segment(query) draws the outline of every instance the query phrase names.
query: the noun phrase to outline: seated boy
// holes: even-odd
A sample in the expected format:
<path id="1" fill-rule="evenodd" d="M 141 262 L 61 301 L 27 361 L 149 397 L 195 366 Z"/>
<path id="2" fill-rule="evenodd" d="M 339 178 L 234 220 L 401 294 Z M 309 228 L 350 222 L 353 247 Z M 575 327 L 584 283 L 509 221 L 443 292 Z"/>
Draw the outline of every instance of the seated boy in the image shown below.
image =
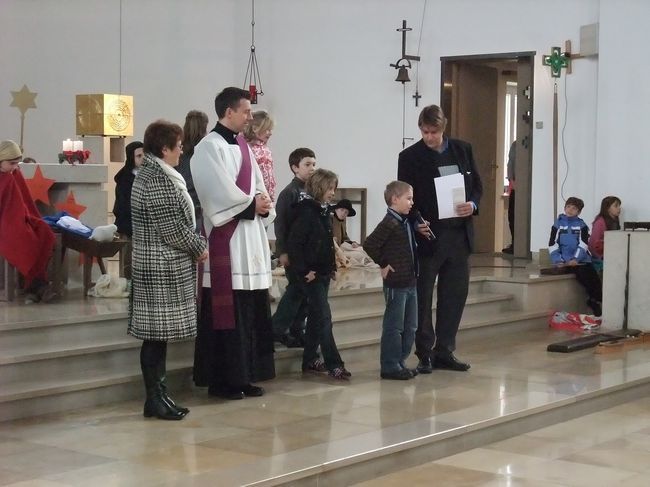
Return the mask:
<path id="1" fill-rule="evenodd" d="M 274 222 L 274 227 L 276 239 L 275 246 L 275 254 L 279 257 L 279 261 L 284 267 L 288 284 L 279 302 L 275 313 L 272 318 L 274 339 L 290 348 L 303 346 L 303 332 L 307 309 L 306 298 L 296 280 L 303 278 L 295 275 L 291 268 L 287 252 L 287 241 L 291 226 L 296 216 L 295 206 L 304 191 L 306 182 L 315 170 L 316 161 L 314 152 L 307 148 L 298 148 L 289 155 L 289 165 L 294 175 L 293 180 L 282 190 L 277 199 L 275 207 L 276 211 L 276 218 Z"/>
<path id="2" fill-rule="evenodd" d="M 410 354 L 414 342 L 417 325 L 417 289 L 418 261 L 416 247 L 415 233 L 412 222 L 407 217 L 413 205 L 413 191 L 410 185 L 401 181 L 393 181 L 387 185 L 384 195 L 388 208 L 386 216 L 364 242 L 365 251 L 380 265 L 386 304 L 383 322 L 380 350 L 381 379 L 406 380 L 413 378 L 418 373 L 406 367 L 405 362 Z"/>
<path id="3" fill-rule="evenodd" d="M 351 241 L 347 233 L 346 222 L 347 216 L 352 217 L 356 216 L 356 212 L 352 206 L 350 200 L 346 199 L 341 199 L 337 204 L 331 207 L 332 213 L 331 220 L 332 218 L 332 231 L 336 244 L 340 246 L 344 243 L 349 243 L 354 248 L 358 247 L 359 243 Z"/>
<path id="4" fill-rule="evenodd" d="M 586 290 L 588 295 L 587 305 L 593 310 L 594 315 L 600 316 L 602 312 L 602 283 L 597 273 L 591 263 L 591 256 L 588 250 L 589 230 L 586 224 L 579 216 L 584 206 L 584 202 L 576 197 L 571 197 L 566 200 L 563 214 L 559 215 L 552 227 L 549 242 L 549 252 L 552 263 L 557 266 L 565 266 L 576 275 L 577 279 Z"/>

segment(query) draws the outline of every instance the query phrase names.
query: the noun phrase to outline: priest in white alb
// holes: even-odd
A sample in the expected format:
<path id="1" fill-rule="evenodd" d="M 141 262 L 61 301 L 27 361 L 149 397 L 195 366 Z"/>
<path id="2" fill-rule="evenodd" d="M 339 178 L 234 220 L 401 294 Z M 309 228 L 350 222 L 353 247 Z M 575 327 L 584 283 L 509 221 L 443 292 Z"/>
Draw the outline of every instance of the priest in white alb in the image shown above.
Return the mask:
<path id="1" fill-rule="evenodd" d="M 272 283 L 269 245 L 266 230 L 275 215 L 258 166 L 241 132 L 252 119 L 249 91 L 229 86 L 215 97 L 215 109 L 219 120 L 216 126 L 195 148 L 190 167 L 203 212 L 204 230 L 209 243 L 209 259 L 204 263 L 199 284 L 202 288 L 200 303 L 199 327 L 195 350 L 194 379 L 197 386 L 208 386 L 209 395 L 230 399 L 242 399 L 248 396 L 261 396 L 265 391 L 252 383 L 270 379 L 275 376 L 271 319 L 268 291 Z"/>

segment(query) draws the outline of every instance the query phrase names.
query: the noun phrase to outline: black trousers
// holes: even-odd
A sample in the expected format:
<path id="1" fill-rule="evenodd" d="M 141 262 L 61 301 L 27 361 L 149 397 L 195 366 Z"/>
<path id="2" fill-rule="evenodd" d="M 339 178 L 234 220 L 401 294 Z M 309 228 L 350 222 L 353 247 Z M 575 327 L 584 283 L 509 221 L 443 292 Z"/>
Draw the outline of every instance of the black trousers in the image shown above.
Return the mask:
<path id="1" fill-rule="evenodd" d="M 587 292 L 589 298 L 602 303 L 602 282 L 600 277 L 591 263 L 571 267 L 567 267 L 576 275 L 576 278 L 580 284 L 584 287 Z"/>
<path id="2" fill-rule="evenodd" d="M 508 222 L 511 235 L 512 242 L 514 246 L 514 238 L 515 232 L 514 234 L 515 216 L 515 190 L 513 189 L 510 193 L 509 197 L 508 210 Z"/>
<path id="3" fill-rule="evenodd" d="M 415 353 L 421 359 L 428 357 L 433 358 L 433 351 L 452 352 L 456 349 L 456 336 L 468 294 L 469 280 L 469 260 L 470 251 L 465 227 L 458 227 L 439 231 L 434 256 L 419 257 L 419 275 L 417 284 L 418 302 L 418 326 L 415 339 L 416 349 Z M 432 320 L 432 311 L 433 291 L 437 276 L 438 280 L 435 330 Z"/>

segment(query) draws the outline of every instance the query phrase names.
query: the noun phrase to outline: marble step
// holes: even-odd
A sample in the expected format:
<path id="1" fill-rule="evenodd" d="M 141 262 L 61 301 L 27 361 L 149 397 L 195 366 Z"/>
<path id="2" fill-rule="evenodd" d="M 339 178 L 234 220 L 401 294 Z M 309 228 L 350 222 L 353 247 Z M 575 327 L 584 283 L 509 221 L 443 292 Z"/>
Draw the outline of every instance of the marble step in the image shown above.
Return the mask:
<path id="1" fill-rule="evenodd" d="M 385 308 L 383 303 L 372 307 L 365 305 L 357 307 L 354 312 L 333 310 L 333 323 L 336 338 L 345 339 L 366 331 L 381 334 L 383 316 Z M 495 293 L 482 293 L 468 297 L 461 323 L 471 323 L 481 319 L 485 321 L 498 320 L 502 313 L 512 310 L 513 300 L 512 295 Z M 435 319 L 436 304 L 431 308 Z"/>
<path id="2" fill-rule="evenodd" d="M 141 397 L 142 391 L 142 381 L 139 368 L 140 341 L 128 338 L 115 344 L 90 347 L 70 347 L 66 350 L 42 352 L 33 356 L 15 356 L 11 359 L 5 356 L 4 363 L 0 364 L 0 381 L 3 385 L 0 395 L 0 418 L 16 418 L 63 410 L 73 407 L 82 407 Z M 347 364 L 353 365 L 357 362 L 367 360 L 378 360 L 381 327 L 376 325 L 371 329 L 355 329 L 356 333 L 345 336 L 335 326 L 335 334 L 342 355 Z M 505 311 L 488 319 L 484 316 L 471 320 L 463 319 L 459 339 L 476 329 L 488 327 L 511 327 L 517 331 L 546 325 L 547 310 L 534 312 Z M 193 341 L 170 344 L 168 355 L 168 370 L 179 390 L 191 387 L 191 371 L 193 356 Z M 278 375 L 300 372 L 302 349 L 287 349 L 278 345 L 276 351 L 276 371 Z"/>
<path id="3" fill-rule="evenodd" d="M 463 340 L 473 338 L 479 334 L 487 340 L 495 333 L 507 332 L 520 333 L 527 330 L 543 328 L 547 326 L 548 310 L 538 310 L 534 311 L 506 311 L 492 317 L 479 317 L 473 320 L 463 320 L 459 330 L 458 339 L 459 345 Z M 334 333 L 340 353 L 347 366 L 352 364 L 369 360 L 379 360 L 379 348 L 381 333 L 381 324 L 378 330 L 359 330 L 352 336 L 343 336 L 335 326 Z M 301 366 L 302 349 L 298 348 L 289 349 L 276 343 L 275 361 L 277 374 L 283 374 L 300 372 Z"/>
<path id="4" fill-rule="evenodd" d="M 128 340 L 111 344 L 91 347 L 70 347 L 69 349 L 30 355 L 7 357 L 0 364 L 0 382 L 3 386 L 0 392 L 0 400 L 8 387 L 14 384 L 48 383 L 56 384 L 60 381 L 76 381 L 91 380 L 115 374 L 130 374 L 139 372 L 140 368 L 139 356 L 141 344 L 140 340 Z M 170 343 L 168 347 L 168 360 L 190 365 L 193 357 L 194 349 L 194 341 Z"/>
<path id="5" fill-rule="evenodd" d="M 353 311 L 359 308 L 360 303 L 367 306 L 384 306 L 383 287 L 375 285 L 371 287 L 358 289 L 342 289 L 338 288 L 338 284 L 333 284 L 330 289 L 329 296 L 330 307 L 334 310 L 343 311 L 348 310 Z M 482 276 L 470 277 L 469 292 L 469 296 L 484 293 L 486 278 Z M 280 284 L 278 288 L 274 289 L 273 294 L 277 300 L 271 306 L 274 313 L 281 295 L 284 291 L 285 282 Z M 434 304 L 436 299 L 436 293 L 434 288 Z"/>

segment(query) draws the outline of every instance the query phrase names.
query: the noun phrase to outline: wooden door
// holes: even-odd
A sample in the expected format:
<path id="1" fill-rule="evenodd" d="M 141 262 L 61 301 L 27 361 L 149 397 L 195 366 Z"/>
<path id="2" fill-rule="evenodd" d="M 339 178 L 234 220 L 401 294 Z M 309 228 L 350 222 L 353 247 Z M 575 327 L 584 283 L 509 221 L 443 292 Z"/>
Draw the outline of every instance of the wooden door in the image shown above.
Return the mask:
<path id="1" fill-rule="evenodd" d="M 474 157 L 483 185 L 483 196 L 479 205 L 479 215 L 474 217 L 475 241 L 475 253 L 495 253 L 495 225 L 497 201 L 501 194 L 501 188 L 497 192 L 497 148 L 498 114 L 497 108 L 498 98 L 498 73 L 496 68 L 460 62 L 455 62 L 452 66 L 451 118 L 450 136 L 471 143 Z"/>

